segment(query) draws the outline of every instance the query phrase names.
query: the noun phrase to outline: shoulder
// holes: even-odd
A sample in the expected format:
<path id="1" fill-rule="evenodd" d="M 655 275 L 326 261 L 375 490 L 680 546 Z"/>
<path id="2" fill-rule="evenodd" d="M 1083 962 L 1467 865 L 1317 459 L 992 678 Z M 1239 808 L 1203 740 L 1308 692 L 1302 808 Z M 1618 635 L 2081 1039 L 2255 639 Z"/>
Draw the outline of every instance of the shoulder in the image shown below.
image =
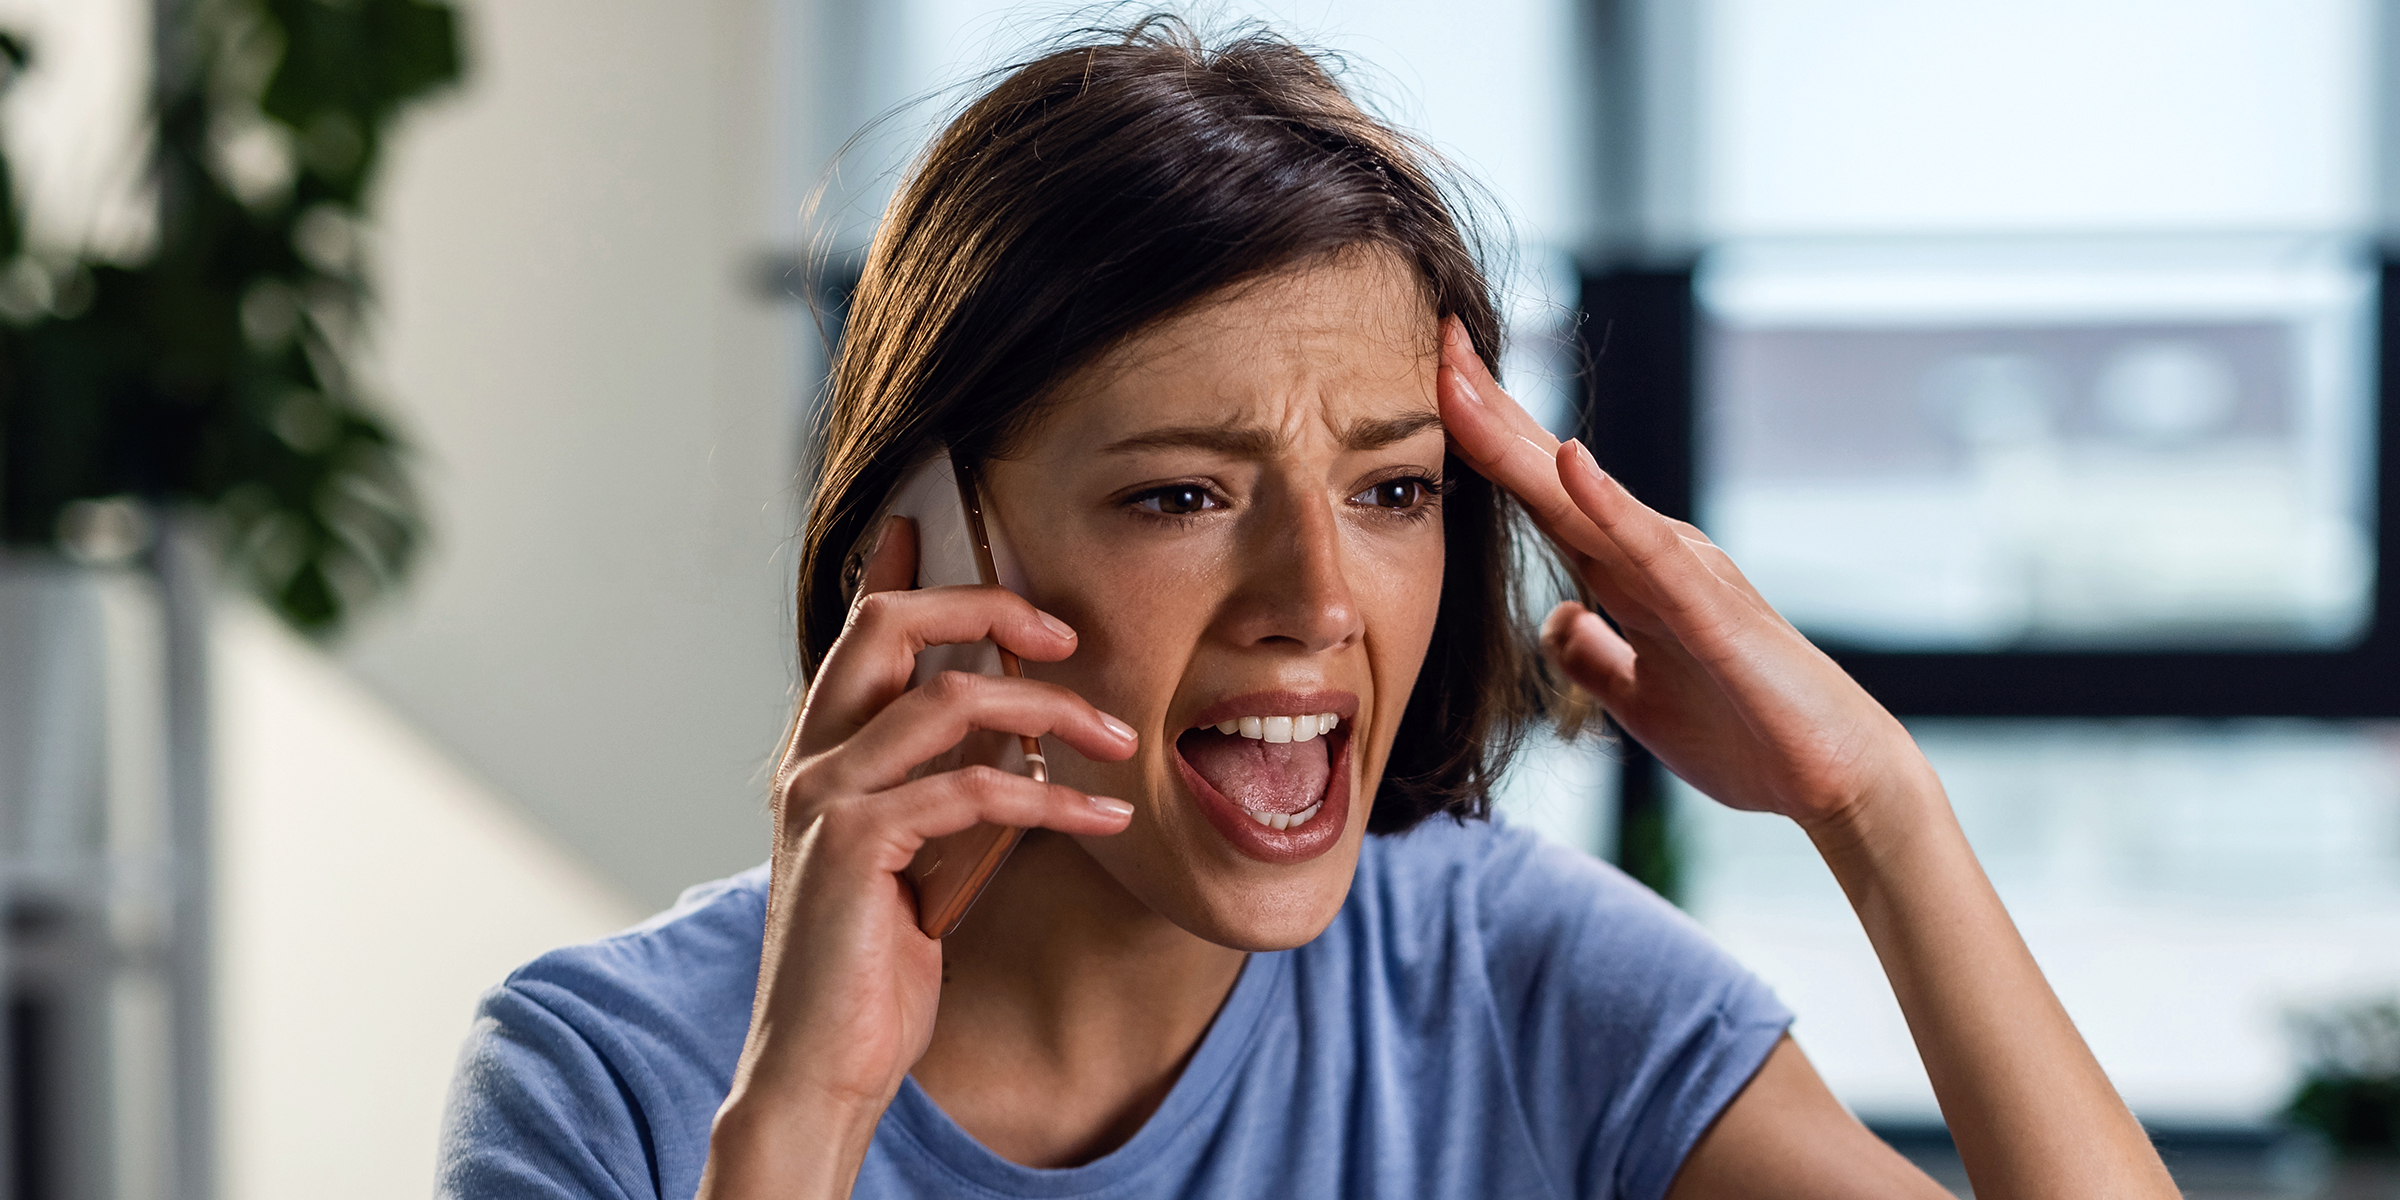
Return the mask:
<path id="1" fill-rule="evenodd" d="M 738 991 L 745 1028 L 763 940 L 767 867 L 686 889 L 674 906 L 634 927 L 598 940 L 552 951 L 513 971 L 485 1002 L 513 994 L 557 1011 L 562 1016 L 627 1020 L 667 1013 L 688 1014 L 703 1011 L 729 990 Z"/>
<path id="2" fill-rule="evenodd" d="M 1482 974 L 1501 1012 L 1518 1015 L 1564 1008 L 1604 1015 L 1612 1022 L 1664 1021 L 1721 1010 L 1780 1023 L 1788 1018 L 1764 985 L 1721 950 L 1695 921 L 1608 863 L 1502 823 L 1435 818 L 1406 833 L 1367 839 L 1349 902 L 1333 930 L 1352 952 Z"/>
<path id="3" fill-rule="evenodd" d="M 1696 922 L 1609 864 L 1504 824 L 1436 818 L 1407 833 L 1368 840 L 1353 893 L 1352 933 L 1366 954 L 1409 960 L 1408 973 L 1448 975 L 1454 1000 L 1468 977 L 1488 1006 L 1479 1017 L 1505 1063 L 1529 1132 L 1578 1194 L 1661 1195 L 1690 1146 L 1761 1064 L 1791 1018 L 1766 985 L 1720 950 Z"/>
<path id="4" fill-rule="evenodd" d="M 1387 923 L 1427 930 L 1470 925 L 1488 953 L 1510 958 L 1536 951 L 1553 954 L 1564 945 L 1595 944 L 1594 949 L 1629 950 L 1642 944 L 1667 953 L 1686 952 L 1706 959 L 1718 954 L 1697 923 L 1612 865 L 1501 822 L 1436 817 L 1405 833 L 1369 838 L 1363 848 L 1352 899 Z"/>
<path id="5" fill-rule="evenodd" d="M 454 1075 L 440 1151 L 441 1194 L 447 1197 L 553 1194 L 595 1195 L 642 1194 L 647 1180 L 695 1179 L 705 1153 L 706 1123 L 725 1094 L 746 1030 L 763 937 L 765 874 L 764 868 L 688 890 L 673 908 L 631 929 L 591 942 L 552 951 L 519 968 L 483 997 Z"/>

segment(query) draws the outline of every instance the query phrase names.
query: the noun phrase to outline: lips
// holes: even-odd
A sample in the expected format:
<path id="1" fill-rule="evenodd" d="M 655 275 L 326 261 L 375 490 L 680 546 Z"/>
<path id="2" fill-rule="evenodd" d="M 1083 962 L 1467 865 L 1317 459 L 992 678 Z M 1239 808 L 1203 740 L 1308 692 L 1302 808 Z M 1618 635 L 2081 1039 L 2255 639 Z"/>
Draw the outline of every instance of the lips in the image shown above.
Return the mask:
<path id="1" fill-rule="evenodd" d="M 1176 766 L 1211 824 L 1244 856 L 1272 864 L 1296 863 L 1318 856 L 1338 841 L 1346 824 L 1349 795 L 1350 724 L 1357 707 L 1356 697 L 1345 693 L 1301 693 L 1277 692 L 1235 697 L 1209 706 L 1174 743 Z"/>

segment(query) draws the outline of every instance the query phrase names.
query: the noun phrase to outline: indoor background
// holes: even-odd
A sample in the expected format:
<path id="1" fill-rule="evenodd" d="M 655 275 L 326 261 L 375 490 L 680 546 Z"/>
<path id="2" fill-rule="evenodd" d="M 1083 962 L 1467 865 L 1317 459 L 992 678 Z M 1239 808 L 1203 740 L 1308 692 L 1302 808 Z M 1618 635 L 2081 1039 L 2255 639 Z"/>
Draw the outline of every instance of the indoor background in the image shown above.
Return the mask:
<path id="1" fill-rule="evenodd" d="M 1650 316 L 1597 303 L 1666 286 L 1689 370 L 1665 408 L 1688 437 L 1660 493 L 1727 546 L 1765 593 L 1909 717 L 2035 954 L 2120 1090 L 2189 1172 L 2219 1172 L 2226 1194 L 2309 1194 L 2331 1171 L 2328 1143 L 2292 1134 L 2286 1111 L 2313 1073 L 2400 1069 L 2400 1038 L 2328 1058 L 2340 1022 L 2400 996 L 2400 683 L 2382 569 L 2393 486 L 2379 482 L 2381 240 L 2400 217 L 2400 25 L 2373 0 L 1480 0 L 1294 0 L 1188 8 L 1204 29 L 1252 16 L 1344 56 L 1353 88 L 1488 187 L 1512 337 L 1506 380 L 1548 423 L 1611 443 L 1579 368 Z M 425 513 L 425 550 L 393 591 L 314 642 L 235 589 L 205 603 L 204 672 L 177 675 L 173 596 L 143 546 L 12 550 L 0 591 L 0 882 L 8 891 L 10 1195 L 80 1197 L 423 1195 L 443 1095 L 476 995 L 543 948 L 606 934 L 766 855 L 766 771 L 795 696 L 791 594 L 801 455 L 842 283 L 898 170 L 986 72 L 1061 30 L 1140 11 L 946 0 L 455 0 L 461 74 L 396 121 L 357 234 L 371 282 L 360 376 L 403 443 Z M 1797 831 L 1663 785 L 1619 745 L 1539 743 L 1505 786 L 1505 817 L 1631 867 L 1690 911 L 1799 1013 L 1795 1033 L 1837 1093 L 1880 1131 L 1938 1162 L 1939 1116 L 1896 1006 L 1840 893 Z M 0 22 L 34 52 L 0 110 L 31 246 L 134 262 L 156 234 L 144 128 L 154 40 L 150 0 L 0 0 Z M 204 802 L 205 829 L 177 825 L 170 798 Z M 205 1029 L 208 1054 L 177 1053 L 178 1029 Z"/>

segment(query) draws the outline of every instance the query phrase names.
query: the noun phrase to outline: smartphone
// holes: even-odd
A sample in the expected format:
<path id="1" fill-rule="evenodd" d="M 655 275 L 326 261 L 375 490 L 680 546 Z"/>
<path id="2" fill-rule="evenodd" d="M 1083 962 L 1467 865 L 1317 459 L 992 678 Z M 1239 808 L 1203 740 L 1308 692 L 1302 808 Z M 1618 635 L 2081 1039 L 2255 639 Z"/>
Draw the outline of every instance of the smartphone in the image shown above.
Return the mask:
<path id="1" fill-rule="evenodd" d="M 996 523 L 986 519 L 979 482 L 972 469 L 956 464 L 944 450 L 906 473 L 887 511 L 913 520 L 919 545 L 915 587 L 980 584 L 1005 586 L 1022 596 L 1026 590 L 1020 569 Z M 1022 829 L 980 823 L 968 830 L 926 842 L 904 872 L 917 892 L 919 929 L 938 940 L 953 932 L 1020 839 Z M 919 768 L 918 776 L 982 763 L 1045 781 L 1048 767 L 1035 738 L 974 730 L 953 750 Z M 914 688 L 946 670 L 1017 676 L 1022 673 L 1015 656 L 986 639 L 972 644 L 930 646 L 918 654 L 910 684 Z"/>

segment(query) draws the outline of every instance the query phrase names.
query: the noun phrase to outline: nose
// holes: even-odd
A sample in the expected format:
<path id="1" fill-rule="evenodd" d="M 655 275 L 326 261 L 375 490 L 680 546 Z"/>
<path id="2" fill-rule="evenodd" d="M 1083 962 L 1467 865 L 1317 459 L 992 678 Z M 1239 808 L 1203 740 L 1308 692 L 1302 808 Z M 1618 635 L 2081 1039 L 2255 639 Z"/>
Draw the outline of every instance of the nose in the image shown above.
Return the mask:
<path id="1" fill-rule="evenodd" d="M 1331 502 L 1321 495 L 1299 495 L 1276 507 L 1282 511 L 1262 513 L 1243 556 L 1241 585 L 1237 591 L 1227 630 L 1239 644 L 1319 653 L 1344 648 L 1363 636 L 1362 614 L 1351 590 L 1342 529 Z"/>

